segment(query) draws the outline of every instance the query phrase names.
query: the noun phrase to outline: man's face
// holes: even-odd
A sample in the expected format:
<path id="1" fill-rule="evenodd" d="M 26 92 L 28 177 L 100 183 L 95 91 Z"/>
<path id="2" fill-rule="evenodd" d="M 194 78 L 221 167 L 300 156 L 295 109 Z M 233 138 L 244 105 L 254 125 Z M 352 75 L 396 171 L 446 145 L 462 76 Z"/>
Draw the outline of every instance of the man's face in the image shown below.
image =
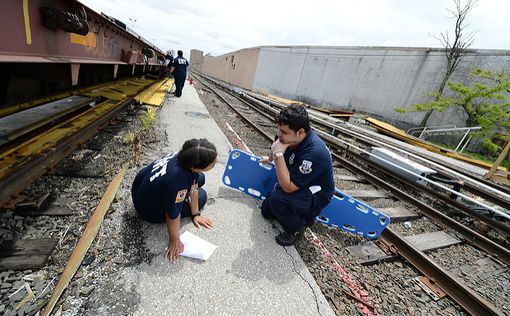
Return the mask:
<path id="1" fill-rule="evenodd" d="M 278 136 L 280 140 L 283 144 L 287 144 L 291 147 L 294 147 L 298 145 L 303 138 L 304 133 L 304 129 L 301 129 L 296 132 L 291 129 L 288 125 L 282 124 L 278 124 Z"/>

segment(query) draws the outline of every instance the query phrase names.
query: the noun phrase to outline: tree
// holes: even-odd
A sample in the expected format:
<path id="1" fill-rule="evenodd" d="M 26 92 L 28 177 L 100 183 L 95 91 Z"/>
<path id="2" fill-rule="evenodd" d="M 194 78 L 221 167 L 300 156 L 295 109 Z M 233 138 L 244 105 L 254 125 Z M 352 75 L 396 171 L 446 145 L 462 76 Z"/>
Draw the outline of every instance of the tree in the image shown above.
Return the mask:
<path id="1" fill-rule="evenodd" d="M 449 10 L 452 14 L 456 21 L 453 38 L 450 37 L 448 32 L 440 33 L 440 36 L 433 36 L 440 41 L 445 50 L 445 54 L 447 62 L 444 76 L 437 91 L 437 95 L 442 95 L 445 87 L 450 77 L 458 68 L 459 64 L 467 49 L 473 44 L 474 40 L 473 33 L 466 33 L 465 28 L 467 27 L 466 20 L 467 15 L 472 8 L 476 5 L 477 0 L 469 0 L 465 6 L 461 6 L 461 0 L 453 0 L 456 8 L 455 10 Z M 433 109 L 428 111 L 420 123 L 420 127 L 425 127 L 429 118 L 433 111 Z"/>
<path id="2" fill-rule="evenodd" d="M 442 112 L 451 107 L 462 108 L 467 115 L 466 126 L 481 126 L 481 129 L 472 135 L 482 137 L 484 146 L 491 154 L 495 155 L 501 148 L 491 140 L 491 136 L 496 132 L 510 132 L 510 102 L 509 98 L 510 88 L 510 74 L 504 71 L 494 72 L 477 68 L 470 73 L 470 77 L 474 79 L 470 86 L 459 82 L 453 82 L 449 81 L 447 84 L 450 95 L 446 96 L 438 92 L 433 92 L 429 94 L 435 98 L 429 102 L 416 104 L 407 109 L 403 108 L 395 108 L 397 112 L 431 111 L 435 110 Z"/>

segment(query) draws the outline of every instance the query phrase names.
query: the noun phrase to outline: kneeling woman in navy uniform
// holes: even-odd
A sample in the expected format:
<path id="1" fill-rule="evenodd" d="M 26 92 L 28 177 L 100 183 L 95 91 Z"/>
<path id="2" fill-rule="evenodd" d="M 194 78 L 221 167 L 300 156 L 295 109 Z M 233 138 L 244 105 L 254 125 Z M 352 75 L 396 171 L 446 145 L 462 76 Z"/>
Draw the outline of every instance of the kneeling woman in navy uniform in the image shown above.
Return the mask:
<path id="1" fill-rule="evenodd" d="M 197 228 L 201 226 L 211 228 L 214 224 L 209 217 L 201 216 L 200 211 L 207 202 L 207 193 L 202 187 L 206 181 L 203 171 L 211 170 L 216 164 L 217 154 L 215 146 L 206 139 L 192 139 L 185 142 L 179 152 L 168 155 L 153 162 L 141 170 L 135 178 L 132 188 L 132 197 L 135 209 L 142 218 L 153 223 L 159 223 L 166 222 L 169 239 L 166 256 L 173 263 L 177 261 L 179 255 L 185 248 L 180 240 L 179 227 L 181 217 L 191 216 L 193 223 Z"/>

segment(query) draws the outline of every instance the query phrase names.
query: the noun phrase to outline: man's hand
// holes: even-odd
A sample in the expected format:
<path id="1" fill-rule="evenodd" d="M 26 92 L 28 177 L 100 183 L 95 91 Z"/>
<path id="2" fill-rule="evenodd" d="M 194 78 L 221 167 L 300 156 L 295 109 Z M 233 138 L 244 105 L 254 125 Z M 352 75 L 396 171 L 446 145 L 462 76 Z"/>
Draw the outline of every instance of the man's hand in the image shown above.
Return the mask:
<path id="1" fill-rule="evenodd" d="M 265 164 L 269 164 L 270 162 L 269 157 L 267 156 L 263 156 L 262 159 L 259 160 L 259 163 Z"/>
<path id="2" fill-rule="evenodd" d="M 279 140 L 281 139 L 277 139 L 271 146 L 271 152 L 274 153 L 279 152 L 284 153 L 286 149 L 287 149 L 289 145 L 288 144 L 284 144 Z"/>
<path id="3" fill-rule="evenodd" d="M 178 239 L 176 240 L 169 240 L 165 255 L 170 261 L 172 263 L 176 263 L 180 254 L 184 250 L 184 246 L 182 242 Z"/>
<path id="4" fill-rule="evenodd" d="M 202 216 L 198 215 L 199 216 L 195 216 L 192 221 L 194 225 L 198 228 L 200 228 L 200 226 L 202 226 L 209 229 L 213 227 L 213 220 L 206 216 Z"/>

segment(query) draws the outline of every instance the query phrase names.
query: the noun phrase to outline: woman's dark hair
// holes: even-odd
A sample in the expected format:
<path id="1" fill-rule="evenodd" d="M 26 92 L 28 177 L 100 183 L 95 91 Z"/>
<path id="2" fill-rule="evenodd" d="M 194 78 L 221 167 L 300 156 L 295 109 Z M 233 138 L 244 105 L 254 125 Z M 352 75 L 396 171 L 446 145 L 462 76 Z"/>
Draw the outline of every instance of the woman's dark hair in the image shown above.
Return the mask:
<path id="1" fill-rule="evenodd" d="M 310 129 L 310 125 L 309 118 L 308 114 L 306 110 L 303 106 L 295 105 L 289 105 L 281 110 L 279 114 L 277 115 L 275 120 L 278 125 L 288 125 L 290 129 L 291 129 L 295 132 L 299 131 L 302 127 L 307 134 Z"/>
<path id="2" fill-rule="evenodd" d="M 205 138 L 200 139 L 191 139 L 186 141 L 183 145 L 179 153 L 177 158 L 178 162 L 181 167 L 191 169 L 191 168 L 204 169 L 208 166 L 215 160 L 217 156 L 217 152 L 215 146 Z"/>

